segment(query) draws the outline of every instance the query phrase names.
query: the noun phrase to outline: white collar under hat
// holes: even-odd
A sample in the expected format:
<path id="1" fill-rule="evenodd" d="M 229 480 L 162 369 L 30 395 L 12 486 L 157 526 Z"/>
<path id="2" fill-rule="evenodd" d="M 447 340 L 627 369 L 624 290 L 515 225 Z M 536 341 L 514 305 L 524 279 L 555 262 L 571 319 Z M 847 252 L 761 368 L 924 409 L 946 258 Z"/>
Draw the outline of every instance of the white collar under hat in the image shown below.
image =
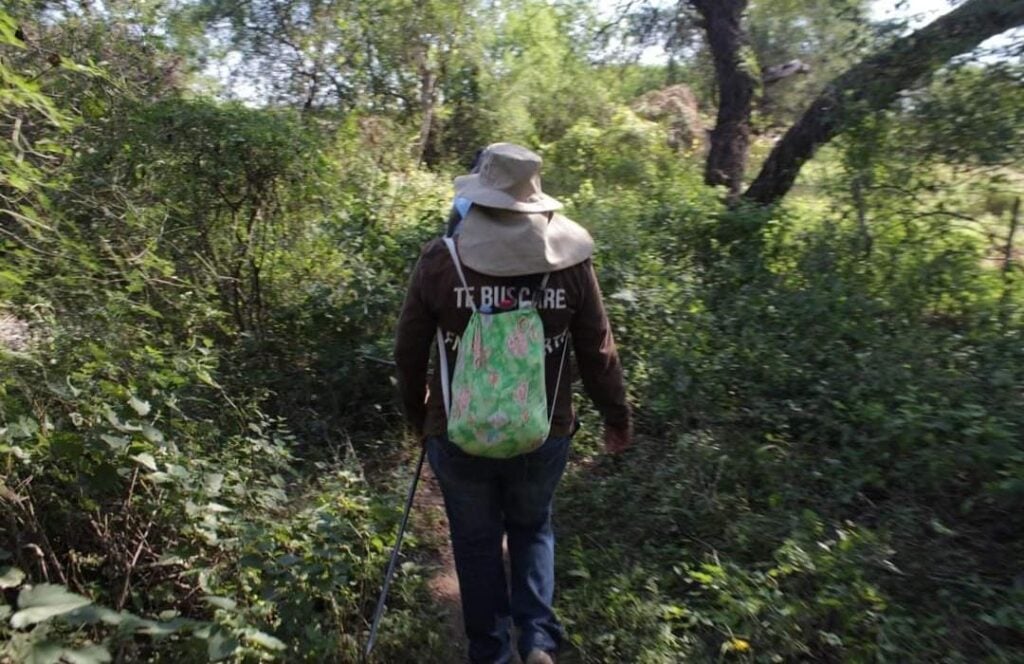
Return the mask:
<path id="1" fill-rule="evenodd" d="M 582 262 L 593 254 L 593 240 L 585 229 L 556 211 L 562 208 L 562 203 L 542 192 L 540 178 L 541 157 L 527 148 L 509 143 L 496 143 L 487 147 L 481 155 L 478 173 L 455 178 L 456 195 L 474 203 L 460 225 L 458 247 L 462 262 L 477 272 L 493 276 L 513 276 L 557 271 Z"/>

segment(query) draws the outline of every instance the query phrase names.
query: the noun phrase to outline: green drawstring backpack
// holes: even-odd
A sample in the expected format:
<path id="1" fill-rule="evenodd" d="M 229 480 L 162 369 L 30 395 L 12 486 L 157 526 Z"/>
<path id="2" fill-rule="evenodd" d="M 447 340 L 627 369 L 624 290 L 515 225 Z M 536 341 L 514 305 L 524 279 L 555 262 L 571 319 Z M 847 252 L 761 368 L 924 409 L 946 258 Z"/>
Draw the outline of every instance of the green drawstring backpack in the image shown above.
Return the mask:
<path id="1" fill-rule="evenodd" d="M 469 290 L 453 239 L 445 237 L 445 242 L 472 309 L 472 314 L 459 344 L 453 373 L 449 384 L 449 370 L 442 331 L 438 328 L 437 337 L 444 405 L 448 423 L 448 438 L 468 454 L 492 458 L 509 458 L 535 450 L 543 444 L 550 431 L 554 408 L 548 413 L 545 374 L 545 345 L 543 325 L 536 304 L 548 281 L 550 274 L 545 274 L 530 303 L 521 303 L 516 310 L 491 313 L 478 310 Z M 557 396 L 565 361 L 568 339 L 566 335 L 555 390 Z"/>

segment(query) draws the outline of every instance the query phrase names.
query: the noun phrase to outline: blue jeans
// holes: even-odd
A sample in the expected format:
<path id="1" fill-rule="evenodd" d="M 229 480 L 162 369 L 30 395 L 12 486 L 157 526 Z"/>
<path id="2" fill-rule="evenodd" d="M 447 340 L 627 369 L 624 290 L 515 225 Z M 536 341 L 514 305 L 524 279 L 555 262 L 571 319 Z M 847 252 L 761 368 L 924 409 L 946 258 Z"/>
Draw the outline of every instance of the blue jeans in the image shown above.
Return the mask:
<path id="1" fill-rule="evenodd" d="M 524 660 L 531 649 L 557 651 L 564 634 L 552 610 L 554 587 L 554 536 L 551 523 L 553 494 L 566 466 L 570 437 L 550 437 L 537 451 L 509 459 L 490 459 L 467 454 L 442 436 L 427 439 L 427 455 L 443 493 L 449 521 L 471 663 L 504 664 L 511 661 L 510 627 L 514 623 L 519 631 L 518 649 Z M 507 532 L 511 574 L 507 583 L 502 553 L 502 535 Z"/>

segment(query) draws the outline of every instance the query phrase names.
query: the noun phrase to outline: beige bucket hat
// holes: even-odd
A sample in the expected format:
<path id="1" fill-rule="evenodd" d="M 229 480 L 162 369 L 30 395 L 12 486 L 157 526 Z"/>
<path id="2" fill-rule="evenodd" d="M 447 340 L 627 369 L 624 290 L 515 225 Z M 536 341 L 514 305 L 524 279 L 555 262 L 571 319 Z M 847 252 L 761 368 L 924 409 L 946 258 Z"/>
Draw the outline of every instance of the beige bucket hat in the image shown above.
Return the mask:
<path id="1" fill-rule="evenodd" d="M 459 228 L 458 246 L 461 262 L 478 272 L 492 276 L 514 276 L 556 271 L 581 263 L 593 254 L 593 241 L 589 233 L 577 223 L 556 212 L 563 207 L 562 203 L 542 192 L 540 179 L 541 157 L 525 147 L 508 143 L 497 143 L 489 146 L 482 152 L 478 173 L 455 178 L 455 194 L 474 203 Z"/>

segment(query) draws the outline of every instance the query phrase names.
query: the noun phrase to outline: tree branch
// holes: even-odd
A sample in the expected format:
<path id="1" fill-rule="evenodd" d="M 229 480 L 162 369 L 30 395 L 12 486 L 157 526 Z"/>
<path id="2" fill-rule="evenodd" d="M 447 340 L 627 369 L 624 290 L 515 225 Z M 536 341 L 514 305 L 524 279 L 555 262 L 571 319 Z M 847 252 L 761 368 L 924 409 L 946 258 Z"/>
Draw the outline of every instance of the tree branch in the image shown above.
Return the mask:
<path id="1" fill-rule="evenodd" d="M 760 204 L 771 204 L 781 199 L 791 188 L 802 166 L 820 146 L 870 114 L 886 108 L 895 102 L 901 92 L 957 55 L 969 51 L 985 40 L 1024 23 L 1024 0 L 970 0 L 961 6 L 852 67 L 831 82 L 773 149 L 757 177 L 745 193 L 744 198 Z"/>

